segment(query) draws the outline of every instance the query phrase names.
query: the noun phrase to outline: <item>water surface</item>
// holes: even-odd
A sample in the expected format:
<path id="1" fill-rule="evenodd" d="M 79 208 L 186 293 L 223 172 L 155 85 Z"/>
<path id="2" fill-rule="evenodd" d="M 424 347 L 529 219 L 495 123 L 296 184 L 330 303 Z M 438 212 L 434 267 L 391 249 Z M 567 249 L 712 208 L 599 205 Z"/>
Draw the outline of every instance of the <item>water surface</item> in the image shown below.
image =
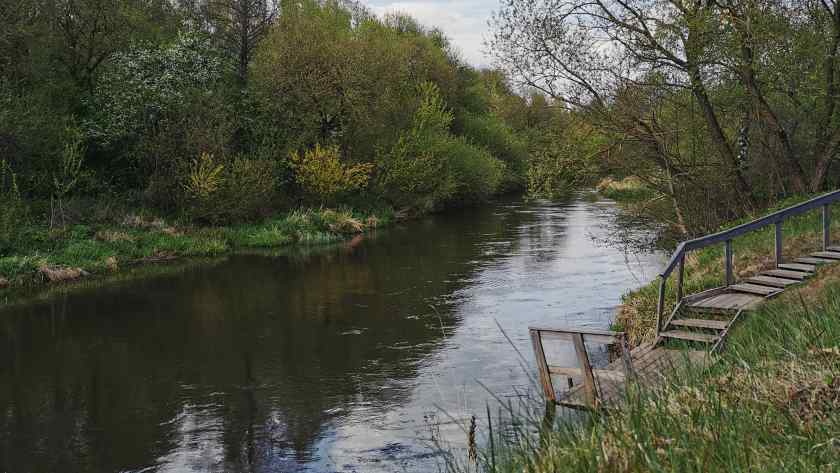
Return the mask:
<path id="1" fill-rule="evenodd" d="M 48 302 L 0 310 L 0 472 L 170 472 L 191 471 L 318 472 L 437 471 L 438 458 L 428 444 L 433 435 L 444 442 L 463 443 L 464 435 L 450 420 L 483 414 L 486 404 L 529 390 L 528 376 L 499 326 L 531 363 L 528 325 L 579 325 L 606 328 L 623 293 L 652 279 L 662 263 L 661 255 L 628 253 L 596 242 L 609 232 L 603 225 L 616 211 L 611 203 L 574 199 L 564 203 L 507 201 L 398 225 L 372 238 L 365 237 L 318 252 L 290 252 L 279 256 L 241 255 L 164 276 L 56 297 Z"/>

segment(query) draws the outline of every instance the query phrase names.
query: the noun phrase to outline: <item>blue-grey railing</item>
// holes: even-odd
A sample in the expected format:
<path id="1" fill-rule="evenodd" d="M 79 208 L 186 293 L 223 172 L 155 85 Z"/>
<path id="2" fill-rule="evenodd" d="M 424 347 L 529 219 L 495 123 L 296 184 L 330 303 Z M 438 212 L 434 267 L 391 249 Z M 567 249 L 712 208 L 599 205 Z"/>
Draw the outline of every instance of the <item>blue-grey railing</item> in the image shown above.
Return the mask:
<path id="1" fill-rule="evenodd" d="M 661 323 L 665 301 L 665 292 L 668 279 L 675 270 L 677 270 L 677 285 L 676 290 L 678 303 L 684 299 L 683 286 L 685 267 L 685 256 L 689 252 L 723 242 L 725 246 L 724 258 L 726 286 L 734 284 L 732 242 L 734 238 L 763 228 L 770 225 L 775 225 L 775 262 L 776 266 L 783 263 L 783 243 L 782 224 L 787 219 L 818 208 L 822 208 L 822 245 L 824 252 L 831 245 L 830 224 L 830 204 L 840 200 L 840 189 L 826 194 L 796 205 L 778 211 L 763 217 L 721 232 L 682 242 L 678 245 L 669 262 L 659 276 L 660 282 L 657 309 L 657 336 L 661 327 Z"/>

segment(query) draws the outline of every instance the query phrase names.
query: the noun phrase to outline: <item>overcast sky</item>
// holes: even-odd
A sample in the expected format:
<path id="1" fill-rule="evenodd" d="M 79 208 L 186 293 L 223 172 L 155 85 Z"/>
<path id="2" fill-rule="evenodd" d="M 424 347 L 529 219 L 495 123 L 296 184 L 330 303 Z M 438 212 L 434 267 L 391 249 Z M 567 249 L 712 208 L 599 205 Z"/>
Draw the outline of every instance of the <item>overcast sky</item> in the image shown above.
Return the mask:
<path id="1" fill-rule="evenodd" d="M 390 12 L 399 11 L 409 14 L 427 26 L 440 28 L 460 50 L 464 58 L 474 66 L 488 66 L 491 60 L 483 54 L 483 42 L 488 30 L 487 23 L 492 13 L 498 6 L 498 0 L 453 0 L 449 1 L 435 0 L 417 0 L 399 1 L 377 0 L 363 0 L 374 12 L 380 15 Z"/>

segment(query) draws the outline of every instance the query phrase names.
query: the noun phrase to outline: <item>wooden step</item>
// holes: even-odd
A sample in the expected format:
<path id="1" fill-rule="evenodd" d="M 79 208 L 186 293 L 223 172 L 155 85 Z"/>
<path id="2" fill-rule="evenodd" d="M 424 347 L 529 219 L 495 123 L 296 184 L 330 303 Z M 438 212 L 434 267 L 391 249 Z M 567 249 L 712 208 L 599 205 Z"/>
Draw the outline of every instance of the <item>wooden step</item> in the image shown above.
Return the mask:
<path id="1" fill-rule="evenodd" d="M 800 257 L 793 260 L 796 263 L 801 263 L 806 264 L 817 265 L 831 263 L 832 260 L 820 258 L 812 257 Z"/>
<path id="2" fill-rule="evenodd" d="M 704 328 L 718 330 L 725 330 L 728 325 L 727 321 L 704 319 L 696 319 L 690 318 L 688 319 L 676 319 L 671 321 L 669 325 L 679 326 L 683 327 Z"/>
<path id="3" fill-rule="evenodd" d="M 828 251 L 823 251 L 821 252 L 816 252 L 811 254 L 811 256 L 819 258 L 834 260 L 840 260 L 840 252 Z"/>
<path id="4" fill-rule="evenodd" d="M 773 288 L 765 286 L 753 284 L 745 283 L 737 284 L 728 287 L 730 290 L 738 292 L 768 296 L 776 293 L 780 291 L 778 288 Z"/>
<path id="5" fill-rule="evenodd" d="M 810 276 L 810 274 L 797 271 L 793 271 L 778 269 L 774 270 L 763 271 L 760 275 L 762 275 L 801 281 L 805 279 Z"/>
<path id="6" fill-rule="evenodd" d="M 660 332 L 660 336 L 667 338 L 695 341 L 709 343 L 713 343 L 717 341 L 719 337 L 715 335 L 711 335 L 703 333 L 677 330 Z"/>
<path id="7" fill-rule="evenodd" d="M 826 248 L 828 251 L 833 252 L 840 253 L 840 246 L 830 246 Z"/>
<path id="8" fill-rule="evenodd" d="M 779 265 L 778 264 L 778 268 L 787 270 L 805 272 L 810 272 L 812 273 L 816 271 L 816 265 L 797 263 L 784 263 Z"/>
<path id="9" fill-rule="evenodd" d="M 758 275 L 758 276 L 751 277 L 745 280 L 745 282 L 760 285 L 779 288 L 784 288 L 790 285 L 799 283 L 799 280 L 786 279 L 777 277 L 767 276 Z"/>

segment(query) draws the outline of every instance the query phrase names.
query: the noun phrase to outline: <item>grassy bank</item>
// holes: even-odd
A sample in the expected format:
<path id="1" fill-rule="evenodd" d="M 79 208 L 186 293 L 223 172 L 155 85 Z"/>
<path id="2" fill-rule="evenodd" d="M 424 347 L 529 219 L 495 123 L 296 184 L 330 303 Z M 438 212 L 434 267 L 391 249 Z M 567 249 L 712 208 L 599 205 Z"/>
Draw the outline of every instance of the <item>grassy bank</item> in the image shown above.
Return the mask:
<path id="1" fill-rule="evenodd" d="M 295 211 L 255 224 L 215 227 L 201 227 L 170 222 L 160 218 L 131 213 L 118 222 L 89 225 L 72 225 L 56 228 L 34 225 L 23 229 L 10 254 L 0 258 L 0 290 L 35 286 L 47 283 L 73 280 L 92 275 L 113 273 L 138 264 L 166 261 L 181 257 L 195 257 L 216 256 L 239 250 L 258 248 L 275 248 L 295 244 L 313 244 L 333 242 L 388 224 L 393 218 L 393 213 L 389 211 L 359 213 L 349 210 L 308 209 Z"/>
<path id="2" fill-rule="evenodd" d="M 643 201 L 652 198 L 656 193 L 648 187 L 636 177 L 628 177 L 621 180 L 617 180 L 610 178 L 604 178 L 595 186 L 598 193 L 607 198 L 619 202 L 625 202 L 630 203 Z"/>
<path id="3" fill-rule="evenodd" d="M 524 406 L 512 412 L 514 436 L 499 426 L 490 450 L 484 450 L 477 464 L 450 469 L 454 471 L 533 472 L 817 472 L 840 471 L 840 339 L 840 264 L 821 268 L 815 277 L 743 317 L 733 330 L 718 361 L 708 369 L 695 368 L 681 375 L 671 377 L 665 385 L 655 389 L 644 388 L 632 393 L 623 409 L 579 422 L 562 422 L 547 432 L 540 423 L 541 406 Z M 627 331 L 635 344 L 653 338 L 657 289 L 657 281 L 625 295 L 615 326 Z M 734 241 L 736 275 L 744 276 L 773 265 L 773 228 L 742 237 Z M 693 253 L 687 260 L 686 281 L 687 293 L 722 285 L 722 248 L 714 247 Z M 819 212 L 812 212 L 784 223 L 785 257 L 792 258 L 820 248 L 821 232 Z M 806 198 L 796 198 L 778 204 L 781 209 Z M 672 286 L 667 291 L 670 309 L 675 299 Z M 834 235 L 840 235 L 840 225 L 833 224 Z"/>
<path id="4" fill-rule="evenodd" d="M 840 470 L 840 346 L 840 267 L 825 268 L 811 284 L 785 294 L 744 319 L 734 331 L 718 363 L 705 372 L 697 371 L 671 378 L 668 384 L 656 390 L 634 394 L 622 410 L 584 422 L 557 427 L 538 441 L 523 435 L 519 441 L 511 441 L 508 436 L 495 438 L 495 452 L 484 451 L 483 471 L 514 472 L 831 472 Z"/>

